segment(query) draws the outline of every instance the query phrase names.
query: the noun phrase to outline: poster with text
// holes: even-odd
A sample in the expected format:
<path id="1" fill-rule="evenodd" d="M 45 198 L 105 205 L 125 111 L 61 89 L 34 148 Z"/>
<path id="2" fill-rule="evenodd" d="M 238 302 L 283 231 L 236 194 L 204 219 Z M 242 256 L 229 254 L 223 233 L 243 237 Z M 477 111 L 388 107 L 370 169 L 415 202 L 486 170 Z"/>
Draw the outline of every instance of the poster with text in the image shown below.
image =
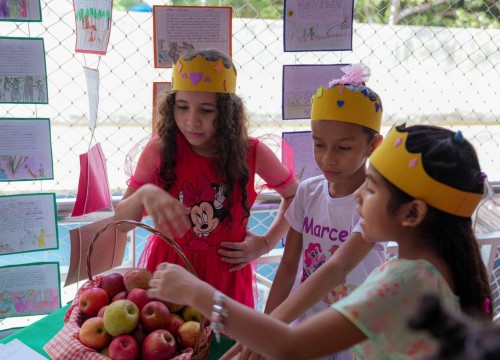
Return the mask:
<path id="1" fill-rule="evenodd" d="M 284 5 L 284 51 L 333 51 L 352 50 L 353 14 L 354 0 L 285 0 Z"/>
<path id="2" fill-rule="evenodd" d="M 154 82 L 153 85 L 153 101 L 152 128 L 152 132 L 156 134 L 156 129 L 158 122 L 158 103 L 161 97 L 170 91 L 172 87 L 170 82 Z"/>
<path id="3" fill-rule="evenodd" d="M 58 236 L 56 202 L 54 193 L 39 193 L 37 194 L 24 194 L 0 196 L 0 232 L 0 255 L 33 251 L 44 251 L 58 248 Z"/>
<path id="4" fill-rule="evenodd" d="M 42 15 L 40 3 L 40 0 L 0 0 L 0 21 L 30 22 L 38 22 L 42 21 Z"/>
<path id="5" fill-rule="evenodd" d="M 61 307 L 59 266 L 59 262 L 47 262 L 43 263 L 37 263 L 14 265 L 0 267 L 0 318 L 47 314 L 53 312 Z"/>
<path id="6" fill-rule="evenodd" d="M 313 143 L 311 133 L 311 131 L 302 131 L 298 132 L 283 132 L 282 136 L 287 143 L 291 146 L 294 152 L 294 163 L 295 173 L 297 174 L 299 181 L 322 174 L 314 159 L 313 150 Z"/>
<path id="7" fill-rule="evenodd" d="M 232 7 L 188 6 L 162 6 L 154 5 L 153 10 L 154 63 L 155 67 L 164 68 L 172 67 L 180 56 L 188 55 L 195 50 L 206 48 L 216 48 L 231 56 L 232 50 L 231 46 L 232 32 Z"/>
<path id="8" fill-rule="evenodd" d="M 46 118 L 0 118 L 0 182 L 6 182 L 32 180 L 48 180 L 54 178 L 53 171 L 53 161 L 51 143 L 50 119 Z"/>
<path id="9" fill-rule="evenodd" d="M 345 74 L 341 69 L 346 64 L 324 65 L 319 65 L 283 65 L 282 116 L 283 120 L 298 119 L 310 119 L 311 111 L 311 97 L 320 86 L 328 88 L 330 80 L 339 79 Z"/>
<path id="10" fill-rule="evenodd" d="M 105 55 L 107 51 L 112 24 L 112 0 L 73 0 L 76 26 L 76 39 L 75 52 Z"/>
<path id="11" fill-rule="evenodd" d="M 48 104 L 47 81 L 44 42 L 42 38 L 30 38 L 0 37 L 0 103 L 23 103 Z"/>

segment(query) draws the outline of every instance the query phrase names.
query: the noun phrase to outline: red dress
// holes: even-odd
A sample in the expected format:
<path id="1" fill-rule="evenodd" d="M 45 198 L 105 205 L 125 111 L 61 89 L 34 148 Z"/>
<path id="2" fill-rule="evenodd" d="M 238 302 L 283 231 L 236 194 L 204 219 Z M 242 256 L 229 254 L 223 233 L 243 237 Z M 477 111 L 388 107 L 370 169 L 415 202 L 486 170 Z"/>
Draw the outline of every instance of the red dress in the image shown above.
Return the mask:
<path id="1" fill-rule="evenodd" d="M 222 262 L 217 251 L 222 241 L 242 242 L 245 238 L 248 218 L 244 219 L 245 211 L 241 204 L 241 186 L 235 182 L 231 196 L 232 206 L 230 211 L 231 217 L 221 215 L 221 211 L 227 204 L 227 200 L 223 196 L 223 184 L 220 179 L 214 158 L 203 157 L 193 151 L 184 136 L 180 134 L 177 137 L 176 164 L 175 168 L 176 178 L 175 185 L 168 191 L 171 195 L 178 199 L 191 209 L 190 215 L 192 227 L 183 237 L 175 239 L 194 268 L 199 278 L 209 283 L 228 296 L 250 307 L 254 307 L 254 278 L 252 266 L 247 266 L 237 271 L 229 272 L 230 268 L 235 265 Z M 154 271 L 161 262 L 175 263 L 184 266 L 181 259 L 173 249 L 160 238 L 153 234 L 149 239 L 139 261 L 139 266 Z M 256 150 L 258 140 L 251 138 L 249 142 L 247 161 L 250 177 L 247 187 L 248 201 L 251 208 L 257 196 L 254 186 Z M 128 185 L 142 185 L 133 178 Z M 157 140 L 154 136 L 151 141 Z"/>

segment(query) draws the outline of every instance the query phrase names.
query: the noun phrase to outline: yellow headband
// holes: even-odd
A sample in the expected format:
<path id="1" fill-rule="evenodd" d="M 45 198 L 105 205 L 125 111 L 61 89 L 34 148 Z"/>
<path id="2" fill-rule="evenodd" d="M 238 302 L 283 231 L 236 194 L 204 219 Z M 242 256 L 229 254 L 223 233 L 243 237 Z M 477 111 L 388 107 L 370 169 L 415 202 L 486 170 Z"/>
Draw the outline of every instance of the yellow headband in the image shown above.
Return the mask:
<path id="1" fill-rule="evenodd" d="M 440 182 L 430 177 L 423 167 L 422 160 L 422 155 L 419 153 L 410 153 L 406 148 L 407 132 L 399 132 L 394 126 L 384 139 L 382 143 L 373 153 L 370 158 L 370 162 L 379 173 L 391 183 L 401 190 L 413 197 L 424 201 L 429 205 L 442 211 L 462 217 L 471 217 L 483 196 L 484 195 L 476 193 L 462 191 Z"/>
<path id="2" fill-rule="evenodd" d="M 362 85 L 351 85 L 337 84 L 329 89 L 325 89 L 320 86 L 312 97 L 311 120 L 333 120 L 347 122 L 357 124 L 374 130 L 380 133 L 382 114 L 382 105 L 380 99 L 373 101 L 368 97 L 370 90 L 366 87 Z"/>
<path id="3" fill-rule="evenodd" d="M 199 55 L 189 61 L 180 58 L 173 67 L 172 72 L 172 90 L 178 90 L 197 91 L 221 93 L 235 93 L 236 89 L 236 72 L 232 65 L 228 70 L 221 59 L 214 62 L 208 61 Z"/>

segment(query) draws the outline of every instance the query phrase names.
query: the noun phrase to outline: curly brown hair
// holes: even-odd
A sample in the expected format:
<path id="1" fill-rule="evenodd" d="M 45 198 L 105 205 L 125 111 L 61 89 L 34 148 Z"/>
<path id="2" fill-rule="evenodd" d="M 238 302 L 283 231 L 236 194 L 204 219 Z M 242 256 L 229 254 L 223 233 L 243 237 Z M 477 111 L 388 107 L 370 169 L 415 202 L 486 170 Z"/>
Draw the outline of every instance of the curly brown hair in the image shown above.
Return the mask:
<path id="1" fill-rule="evenodd" d="M 227 94 L 217 93 L 217 107 L 219 114 L 214 123 L 216 131 L 214 142 L 216 146 L 215 158 L 219 174 L 224 184 L 224 195 L 228 202 L 225 212 L 222 217 L 229 215 L 232 204 L 230 195 L 234 189 L 234 184 L 239 183 L 241 190 L 241 204 L 246 212 L 246 218 L 250 213 L 250 209 L 246 187 L 250 177 L 246 159 L 248 148 L 248 120 L 242 99 L 237 94 Z M 180 131 L 176 124 L 174 116 L 174 108 L 176 96 L 176 91 L 171 91 L 160 100 L 158 108 L 158 124 L 156 130 L 160 140 L 160 149 L 161 161 L 158 176 L 158 181 L 167 192 L 173 185 L 177 176 L 174 171 L 176 163 L 175 155 L 176 151 L 176 136 Z M 216 49 L 202 49 L 182 58 L 188 61 L 199 55 L 208 61 L 215 61 L 221 58 L 226 68 L 234 67 L 232 61 L 228 56 Z"/>

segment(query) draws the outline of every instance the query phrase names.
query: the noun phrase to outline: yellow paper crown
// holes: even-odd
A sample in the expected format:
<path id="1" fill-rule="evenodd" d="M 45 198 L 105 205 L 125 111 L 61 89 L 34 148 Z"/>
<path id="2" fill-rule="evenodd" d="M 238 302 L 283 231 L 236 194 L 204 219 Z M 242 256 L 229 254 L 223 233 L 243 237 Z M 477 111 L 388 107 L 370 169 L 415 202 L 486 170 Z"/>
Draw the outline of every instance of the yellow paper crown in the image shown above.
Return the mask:
<path id="1" fill-rule="evenodd" d="M 422 163 L 422 155 L 419 153 L 410 153 L 406 148 L 407 132 L 400 132 L 394 126 L 384 139 L 382 143 L 373 153 L 370 158 L 370 162 L 381 175 L 398 188 L 413 197 L 424 201 L 429 205 L 442 211 L 462 217 L 471 217 L 483 196 L 482 194 L 463 191 L 442 183 L 429 176 L 425 170 Z"/>
<path id="2" fill-rule="evenodd" d="M 225 67 L 223 62 L 220 58 L 214 62 L 208 61 L 199 55 L 189 61 L 179 58 L 172 70 L 172 90 L 199 91 L 221 93 L 235 93 L 236 89 L 236 72 L 233 66 L 228 69 Z"/>
<path id="3" fill-rule="evenodd" d="M 351 85 L 337 84 L 327 90 L 320 86 L 312 97 L 311 120 L 333 120 L 354 123 L 374 130 L 380 133 L 382 114 L 382 105 L 379 97 L 374 101 L 369 98 L 371 91 L 366 87 L 362 85 Z"/>

